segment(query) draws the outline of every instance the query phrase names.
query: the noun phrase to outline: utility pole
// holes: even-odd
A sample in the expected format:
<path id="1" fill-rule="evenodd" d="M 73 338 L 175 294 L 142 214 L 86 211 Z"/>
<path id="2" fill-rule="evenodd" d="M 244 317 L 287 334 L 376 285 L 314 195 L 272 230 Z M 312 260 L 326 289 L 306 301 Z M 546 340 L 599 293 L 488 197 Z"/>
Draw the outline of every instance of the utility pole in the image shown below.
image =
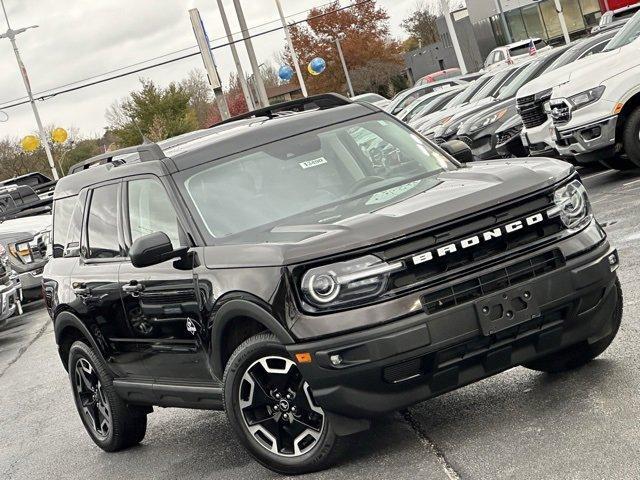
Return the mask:
<path id="1" fill-rule="evenodd" d="M 354 92 L 350 77 L 344 56 L 341 47 L 340 40 L 346 37 L 346 33 L 341 33 L 333 39 L 335 41 L 340 60 L 344 71 L 348 87 L 350 97 L 354 97 Z"/>
<path id="2" fill-rule="evenodd" d="M 245 45 L 251 65 L 254 77 L 259 105 L 261 107 L 269 107 L 269 101 L 256 57 L 252 42 L 248 30 L 245 17 L 241 5 L 240 0 L 233 0 L 234 5 L 238 19 Z"/>
<path id="3" fill-rule="evenodd" d="M 571 42 L 564 15 L 560 0 L 555 0 L 555 5 L 558 15 L 564 38 L 567 45 Z"/>
<path id="4" fill-rule="evenodd" d="M 236 68 L 238 80 L 244 95 L 249 111 L 255 110 L 255 106 L 249 90 L 236 47 L 228 21 L 222 0 L 217 0 L 218 7 L 229 44 Z"/>
<path id="5" fill-rule="evenodd" d="M 448 0 L 440 0 L 441 9 L 445 19 L 452 41 L 456 55 L 462 74 L 466 74 L 467 70 L 463 55 L 460 46 L 457 35 L 450 13 L 448 4 Z"/>
<path id="6" fill-rule="evenodd" d="M 49 146 L 48 142 L 37 107 L 34 100 L 32 91 L 26 68 L 21 58 L 16 41 L 16 36 L 24 32 L 29 29 L 39 27 L 35 25 L 16 30 L 12 30 L 4 3 L 4 0 L 0 0 L 7 26 L 7 31 L 0 35 L 0 39 L 7 38 L 10 40 L 27 93 L 31 105 L 38 129 L 41 142 L 44 148 L 52 174 L 54 180 L 58 180 L 59 176 L 55 164 L 51 150 Z"/>
<path id="7" fill-rule="evenodd" d="M 304 97 L 307 97 L 308 95 L 305 83 L 302 74 L 299 63 L 298 57 L 295 51 L 288 27 L 281 4 L 280 0 L 275 0 L 277 7 L 285 33 L 285 36 L 291 53 L 292 59 L 296 73 L 298 77 L 299 83 Z"/>
<path id="8" fill-rule="evenodd" d="M 211 49 L 210 43 L 200 15 L 198 9 L 189 9 L 189 13 L 194 33 L 203 61 L 204 66 L 207 72 L 210 84 L 214 91 L 216 102 L 223 120 L 230 118 L 230 114 L 215 63 Z"/>
<path id="9" fill-rule="evenodd" d="M 513 41 L 510 30 L 507 23 L 503 8 L 501 2 L 501 0 L 495 0 L 495 3 L 498 10 L 500 16 L 503 29 L 505 33 L 506 39 L 508 44 L 512 43 Z"/>

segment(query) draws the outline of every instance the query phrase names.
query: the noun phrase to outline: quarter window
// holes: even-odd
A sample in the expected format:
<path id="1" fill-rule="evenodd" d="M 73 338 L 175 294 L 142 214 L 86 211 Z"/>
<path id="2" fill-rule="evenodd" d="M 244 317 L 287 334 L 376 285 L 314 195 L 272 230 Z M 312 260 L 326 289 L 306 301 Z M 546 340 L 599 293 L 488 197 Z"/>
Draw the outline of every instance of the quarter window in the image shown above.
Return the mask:
<path id="1" fill-rule="evenodd" d="M 74 196 L 55 201 L 53 224 L 53 258 L 77 256 L 79 245 L 86 192 L 82 192 L 79 196 Z"/>
<path id="2" fill-rule="evenodd" d="M 129 221 L 132 241 L 149 234 L 159 232 L 163 232 L 168 235 L 174 248 L 182 246 L 179 224 L 175 210 L 163 186 L 158 181 L 151 179 L 142 179 L 129 182 L 128 187 L 128 199 Z"/>
<path id="3" fill-rule="evenodd" d="M 98 259 L 113 258 L 121 256 L 117 230 L 117 206 L 118 184 L 114 184 L 96 188 L 93 192 L 89 211 L 87 231 L 87 243 L 88 247 L 85 258 Z"/>

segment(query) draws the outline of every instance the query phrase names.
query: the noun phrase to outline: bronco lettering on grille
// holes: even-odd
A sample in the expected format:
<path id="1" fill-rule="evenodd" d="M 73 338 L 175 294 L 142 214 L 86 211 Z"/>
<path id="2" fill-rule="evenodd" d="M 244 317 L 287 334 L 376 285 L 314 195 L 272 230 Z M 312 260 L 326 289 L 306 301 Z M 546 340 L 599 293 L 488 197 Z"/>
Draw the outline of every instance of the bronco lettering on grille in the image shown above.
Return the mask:
<path id="1" fill-rule="evenodd" d="M 538 213 L 525 218 L 509 223 L 505 225 L 462 240 L 458 242 L 445 245 L 436 249 L 418 254 L 413 256 L 412 260 L 415 265 L 428 262 L 436 258 L 442 257 L 460 250 L 465 250 L 486 242 L 540 223 L 544 221 L 545 217 L 543 213 Z"/>

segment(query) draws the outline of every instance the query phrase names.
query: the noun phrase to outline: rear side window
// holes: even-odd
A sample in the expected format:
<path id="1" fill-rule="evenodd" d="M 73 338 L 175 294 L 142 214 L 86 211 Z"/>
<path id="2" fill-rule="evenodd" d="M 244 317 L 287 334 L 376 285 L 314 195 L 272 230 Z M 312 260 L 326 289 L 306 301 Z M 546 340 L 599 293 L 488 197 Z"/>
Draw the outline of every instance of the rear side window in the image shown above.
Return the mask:
<path id="1" fill-rule="evenodd" d="M 120 247 L 118 239 L 117 218 L 117 207 L 118 183 L 97 188 L 93 192 L 90 203 L 87 227 L 87 237 L 85 258 L 94 259 L 104 259 L 113 258 L 121 256 Z"/>

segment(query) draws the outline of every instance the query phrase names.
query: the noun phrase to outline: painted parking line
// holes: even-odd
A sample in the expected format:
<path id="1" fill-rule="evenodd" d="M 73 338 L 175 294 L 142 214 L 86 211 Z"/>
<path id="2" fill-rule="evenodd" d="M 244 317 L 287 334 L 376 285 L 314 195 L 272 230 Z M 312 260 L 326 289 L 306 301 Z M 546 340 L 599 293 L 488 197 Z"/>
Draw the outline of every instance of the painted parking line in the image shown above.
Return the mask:
<path id="1" fill-rule="evenodd" d="M 624 187 L 632 185 L 639 183 L 640 183 L 640 179 L 639 179 L 626 183 L 623 184 Z"/>
<path id="2" fill-rule="evenodd" d="M 599 172 L 589 175 L 583 175 L 582 178 L 584 179 L 588 179 L 597 177 L 602 175 L 607 174 L 614 173 L 610 170 L 605 170 L 607 171 Z"/>

